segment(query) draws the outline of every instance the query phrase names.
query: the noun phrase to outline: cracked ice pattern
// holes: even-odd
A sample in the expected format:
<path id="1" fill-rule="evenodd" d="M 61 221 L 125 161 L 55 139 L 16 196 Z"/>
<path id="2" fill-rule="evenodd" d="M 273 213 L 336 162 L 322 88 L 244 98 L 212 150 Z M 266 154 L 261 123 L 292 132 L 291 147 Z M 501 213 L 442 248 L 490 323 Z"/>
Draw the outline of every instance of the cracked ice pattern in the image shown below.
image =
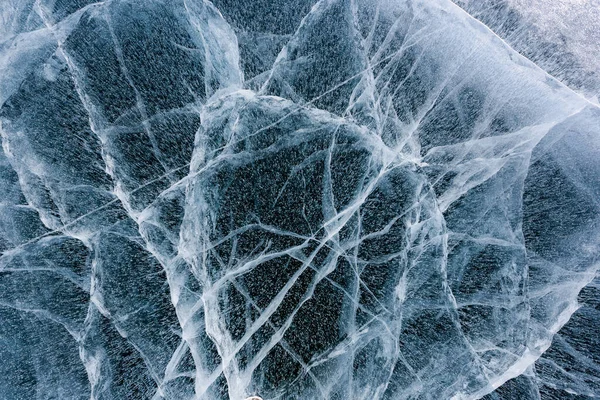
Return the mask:
<path id="1" fill-rule="evenodd" d="M 266 399 L 491 399 L 590 398 L 600 395 L 598 256 L 600 252 L 600 140 L 600 109 L 524 58 L 482 24 L 448 0 L 301 0 L 289 3 L 188 0 L 163 1 L 9 0 L 0 5 L 0 117 L 3 151 L 0 155 L 0 373 L 0 393 L 4 399 L 242 399 L 255 393 Z"/>

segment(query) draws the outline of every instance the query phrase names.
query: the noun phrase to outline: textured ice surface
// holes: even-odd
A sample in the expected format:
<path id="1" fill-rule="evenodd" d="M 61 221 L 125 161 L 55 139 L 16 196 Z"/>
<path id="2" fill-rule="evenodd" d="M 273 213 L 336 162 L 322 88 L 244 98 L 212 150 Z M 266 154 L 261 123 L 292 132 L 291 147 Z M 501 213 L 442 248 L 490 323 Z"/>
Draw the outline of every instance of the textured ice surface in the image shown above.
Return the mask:
<path id="1" fill-rule="evenodd" d="M 215 0 L 104 0 L 6 0 L 0 4 L 0 122 L 3 150 L 0 157 L 0 397 L 6 399 L 243 399 L 256 393 L 265 399 L 586 399 L 600 396 L 600 263 L 600 107 L 577 93 L 593 94 L 596 70 L 566 72 L 540 47 L 488 21 L 506 3 L 486 1 L 498 8 L 444 0 L 299 0 L 290 2 Z"/>
<path id="2" fill-rule="evenodd" d="M 585 96 L 597 100 L 600 95 L 600 72 L 597 67 L 600 63 L 600 3 L 596 0 L 577 0 L 559 1 L 537 0 L 452 0 L 479 19 L 505 40 L 515 49 L 564 83 Z"/>

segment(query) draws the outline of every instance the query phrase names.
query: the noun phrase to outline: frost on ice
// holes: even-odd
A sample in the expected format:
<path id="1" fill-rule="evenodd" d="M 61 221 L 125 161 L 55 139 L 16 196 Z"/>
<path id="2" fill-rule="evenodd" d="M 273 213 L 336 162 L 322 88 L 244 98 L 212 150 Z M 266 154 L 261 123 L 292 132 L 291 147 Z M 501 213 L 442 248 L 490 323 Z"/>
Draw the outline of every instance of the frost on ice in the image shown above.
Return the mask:
<path id="1" fill-rule="evenodd" d="M 186 0 L 166 1 L 9 0 L 0 6 L 0 122 L 3 150 L 0 156 L 0 395 L 7 399 L 242 399 L 257 394 L 266 399 L 535 399 L 590 398 L 600 395 L 600 346 L 598 264 L 600 249 L 600 110 L 598 105 L 539 68 L 475 18 L 448 0 L 325 0 L 284 3 Z"/>

